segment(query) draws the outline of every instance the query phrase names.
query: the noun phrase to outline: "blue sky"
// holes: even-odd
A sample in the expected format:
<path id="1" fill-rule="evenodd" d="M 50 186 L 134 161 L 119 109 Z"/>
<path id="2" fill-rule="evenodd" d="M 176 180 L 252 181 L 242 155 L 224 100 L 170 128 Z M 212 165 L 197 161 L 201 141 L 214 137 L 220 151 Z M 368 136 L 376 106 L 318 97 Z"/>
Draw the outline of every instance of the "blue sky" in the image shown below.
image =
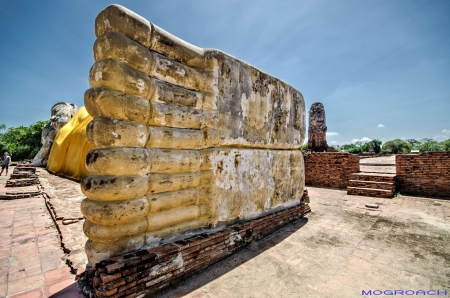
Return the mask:
<path id="1" fill-rule="evenodd" d="M 440 140 L 450 139 L 450 29 L 450 0 L 420 1 L 416 0 L 340 1 L 327 0 L 289 1 L 212 1 L 202 0 L 138 1 L 116 1 L 169 32 L 195 45 L 206 48 L 217 48 L 241 59 L 270 74 L 287 82 L 304 94 L 307 111 L 313 102 L 323 102 L 326 112 L 329 144 L 340 144 L 363 138 L 387 140 L 404 137 L 418 139 L 430 137 Z M 48 119 L 51 106 L 60 101 L 70 102 L 82 107 L 84 91 L 88 88 L 88 72 L 93 63 L 92 47 L 95 39 L 94 22 L 96 15 L 111 2 L 86 0 L 68 1 L 18 1 L 0 1 L 0 122 L 8 127 L 30 124 L 39 120 Z"/>

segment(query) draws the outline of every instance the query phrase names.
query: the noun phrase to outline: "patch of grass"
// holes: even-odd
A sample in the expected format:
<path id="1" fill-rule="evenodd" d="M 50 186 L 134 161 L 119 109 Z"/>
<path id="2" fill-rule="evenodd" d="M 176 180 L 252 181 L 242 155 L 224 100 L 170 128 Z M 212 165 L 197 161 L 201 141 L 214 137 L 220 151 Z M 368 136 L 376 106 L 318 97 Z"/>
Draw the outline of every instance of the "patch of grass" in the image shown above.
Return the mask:
<path id="1" fill-rule="evenodd" d="M 394 198 L 397 198 L 402 196 L 400 192 L 395 192 L 394 194 Z"/>
<path id="2" fill-rule="evenodd" d="M 243 237 L 241 240 L 241 246 L 244 246 L 248 244 L 248 240 L 247 237 Z"/>

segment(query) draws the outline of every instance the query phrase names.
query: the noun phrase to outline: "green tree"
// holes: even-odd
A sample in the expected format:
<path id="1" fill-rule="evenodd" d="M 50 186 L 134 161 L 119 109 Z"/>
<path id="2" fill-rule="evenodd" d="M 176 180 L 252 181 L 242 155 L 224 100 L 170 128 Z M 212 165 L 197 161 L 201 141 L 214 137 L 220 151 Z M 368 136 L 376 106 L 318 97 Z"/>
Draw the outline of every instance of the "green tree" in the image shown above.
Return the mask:
<path id="1" fill-rule="evenodd" d="M 374 149 L 374 152 L 377 154 L 381 152 L 381 148 L 382 142 L 380 140 L 376 139 L 373 140 L 363 144 L 362 147 L 362 151 L 365 152 L 369 152 L 370 146 L 371 143 Z"/>
<path id="2" fill-rule="evenodd" d="M 308 147 L 308 143 L 306 143 L 302 145 L 299 149 L 300 150 L 306 150 Z"/>
<path id="3" fill-rule="evenodd" d="M 340 151 L 356 154 L 362 153 L 363 152 L 362 147 L 356 144 L 344 144 L 339 147 Z"/>
<path id="4" fill-rule="evenodd" d="M 447 140 L 442 142 L 441 141 L 442 150 L 449 151 L 450 151 L 450 139 Z"/>
<path id="5" fill-rule="evenodd" d="M 439 143 L 436 141 L 430 138 L 425 138 L 421 140 L 421 144 L 417 147 L 420 152 L 433 151 L 441 151 L 443 150 L 443 146 Z"/>
<path id="6" fill-rule="evenodd" d="M 381 151 L 382 145 L 382 141 L 378 140 L 379 139 L 374 139 L 373 141 L 372 139 L 372 143 L 374 148 L 375 153 L 379 154 Z"/>
<path id="7" fill-rule="evenodd" d="M 3 150 L 0 152 L 8 151 L 13 159 L 16 160 L 30 159 L 34 157 L 40 149 L 41 145 L 41 136 L 44 125 L 49 121 L 39 121 L 28 126 L 12 127 L 6 130 L 6 126 L 4 124 L 0 125 L 0 148 Z"/>
<path id="8" fill-rule="evenodd" d="M 396 154 L 400 150 L 401 150 L 405 153 L 409 153 L 412 149 L 412 145 L 409 143 L 403 140 L 399 139 L 393 139 L 395 140 L 388 141 L 384 143 L 382 147 L 382 151 L 386 153 L 391 153 Z"/>
<path id="9" fill-rule="evenodd" d="M 419 140 L 411 139 L 407 139 L 406 142 L 410 143 L 413 148 L 416 148 L 422 143 L 418 141 Z"/>

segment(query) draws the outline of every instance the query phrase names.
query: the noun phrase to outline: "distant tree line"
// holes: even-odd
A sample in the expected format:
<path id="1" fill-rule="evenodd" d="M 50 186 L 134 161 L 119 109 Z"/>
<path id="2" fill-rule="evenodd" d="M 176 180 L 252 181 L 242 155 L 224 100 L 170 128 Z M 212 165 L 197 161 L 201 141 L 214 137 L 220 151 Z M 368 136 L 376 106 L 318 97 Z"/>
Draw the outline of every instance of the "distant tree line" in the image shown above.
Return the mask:
<path id="1" fill-rule="evenodd" d="M 356 154 L 364 153 L 365 152 L 369 152 L 370 146 L 372 144 L 375 153 L 377 153 L 377 154 L 381 152 L 381 147 L 382 143 L 379 139 L 375 139 L 367 142 L 360 141 L 350 144 L 338 145 L 334 148 L 337 150 L 342 152 L 346 152 Z"/>
<path id="2" fill-rule="evenodd" d="M 367 142 L 363 142 L 359 141 L 351 144 L 347 144 L 334 146 L 335 149 L 339 151 L 357 154 L 369 152 L 370 144 L 372 144 L 375 153 L 388 154 L 395 154 L 399 152 L 409 153 L 413 150 L 419 150 L 419 152 L 436 151 L 450 151 L 450 139 L 440 142 L 430 138 L 424 138 L 419 141 L 414 139 L 406 139 L 408 140 L 397 139 L 391 140 L 384 143 L 377 139 L 372 140 Z"/>
<path id="3" fill-rule="evenodd" d="M 27 159 L 32 159 L 37 154 L 41 147 L 41 135 L 44 127 L 49 121 L 39 121 L 28 126 L 11 127 L 7 128 L 5 124 L 0 124 L 0 147 L 1 157 L 6 150 L 10 155 L 13 161 L 17 161 Z"/>
<path id="4" fill-rule="evenodd" d="M 44 126 L 50 121 L 38 121 L 28 126 L 23 126 L 7 128 L 5 124 L 0 124 L 0 152 L 2 157 L 5 151 L 9 152 L 13 160 L 17 161 L 25 159 L 31 159 L 37 154 L 41 147 L 41 136 Z M 442 142 L 438 142 L 430 138 L 424 138 L 419 141 L 414 139 L 410 139 L 404 140 L 400 139 L 396 139 L 388 141 L 383 144 L 380 140 L 376 139 L 367 142 L 357 141 L 356 143 L 332 146 L 338 151 L 357 154 L 369 152 L 371 143 L 375 153 L 388 154 L 396 153 L 400 150 L 404 153 L 408 153 L 412 150 L 419 150 L 420 152 L 433 151 L 450 151 L 450 139 L 446 140 Z M 300 147 L 300 150 L 307 149 L 307 143 Z"/>

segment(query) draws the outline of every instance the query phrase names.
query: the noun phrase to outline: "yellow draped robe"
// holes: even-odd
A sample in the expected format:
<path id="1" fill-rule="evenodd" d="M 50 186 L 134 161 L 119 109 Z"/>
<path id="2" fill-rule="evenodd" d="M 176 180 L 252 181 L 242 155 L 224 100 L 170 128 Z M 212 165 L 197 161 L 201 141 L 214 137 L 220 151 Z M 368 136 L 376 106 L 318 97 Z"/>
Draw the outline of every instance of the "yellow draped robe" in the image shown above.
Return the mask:
<path id="1" fill-rule="evenodd" d="M 87 173 L 85 162 L 85 158 L 88 151 L 94 148 L 94 146 L 87 142 L 86 133 L 86 126 L 93 118 L 89 115 L 84 106 L 82 106 L 72 118 L 58 133 L 54 141 L 48 158 L 47 169 L 51 172 L 77 180 L 81 180 Z"/>

